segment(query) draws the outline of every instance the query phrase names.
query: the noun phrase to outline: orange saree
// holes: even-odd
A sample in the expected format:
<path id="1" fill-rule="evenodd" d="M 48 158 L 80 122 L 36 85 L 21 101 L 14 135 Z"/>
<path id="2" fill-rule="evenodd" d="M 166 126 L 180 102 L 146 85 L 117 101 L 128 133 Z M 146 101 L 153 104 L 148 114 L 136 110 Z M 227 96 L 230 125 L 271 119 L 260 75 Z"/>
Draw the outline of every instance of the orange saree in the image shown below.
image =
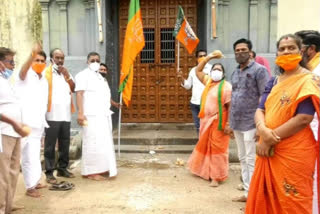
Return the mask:
<path id="1" fill-rule="evenodd" d="M 207 180 L 224 181 L 228 176 L 228 152 L 229 136 L 225 134 L 223 130 L 218 130 L 219 122 L 218 91 L 219 83 L 212 83 L 209 80 L 208 85 L 209 89 L 205 100 L 203 116 L 200 121 L 200 128 L 199 139 L 188 161 L 188 167 L 192 173 Z M 231 101 L 231 86 L 229 82 L 224 82 L 223 89 L 223 93 L 221 99 L 222 106 Z M 223 128 L 228 118 L 228 113 L 224 106 L 223 108 L 222 119 L 222 126 Z"/>
<path id="2" fill-rule="evenodd" d="M 315 161 L 319 162 L 319 143 L 316 141 L 309 125 L 292 136 L 283 140 L 274 147 L 274 155 L 271 157 L 263 157 L 257 156 L 255 169 L 250 186 L 246 209 L 246 214 L 274 214 L 295 213 L 299 214 L 308 213 L 312 213 L 313 181 L 313 177 L 315 166 Z M 319 79 L 310 73 L 302 73 L 291 77 L 281 82 L 274 86 L 265 103 L 265 122 L 267 127 L 274 129 L 282 125 L 294 116 L 299 103 L 305 99 L 311 97 L 318 116 L 319 114 Z"/>

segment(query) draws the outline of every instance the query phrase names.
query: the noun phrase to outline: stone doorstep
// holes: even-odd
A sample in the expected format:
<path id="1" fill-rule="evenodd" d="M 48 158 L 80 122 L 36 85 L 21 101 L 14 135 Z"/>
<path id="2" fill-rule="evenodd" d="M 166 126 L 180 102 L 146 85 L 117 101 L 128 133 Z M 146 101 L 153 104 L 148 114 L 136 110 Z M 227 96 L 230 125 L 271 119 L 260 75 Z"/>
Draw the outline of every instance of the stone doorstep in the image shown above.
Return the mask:
<path id="1" fill-rule="evenodd" d="M 122 123 L 121 126 L 121 130 L 154 130 L 152 131 L 159 130 L 195 130 L 194 124 L 192 123 Z M 118 127 L 114 127 L 117 128 L 118 130 Z"/>
<path id="2" fill-rule="evenodd" d="M 191 154 L 195 146 L 196 145 L 122 145 L 121 143 L 120 148 L 120 152 L 123 153 L 141 154 L 141 155 L 145 154 L 149 154 L 153 155 L 158 154 L 178 154 L 176 155 L 182 154 L 186 155 Z M 239 160 L 237 154 L 237 148 L 235 143 L 231 141 L 230 140 L 229 147 L 229 162 L 239 162 Z M 118 145 L 115 144 L 115 150 L 117 156 L 118 154 Z"/>
<path id="3" fill-rule="evenodd" d="M 195 130 L 121 130 L 121 134 L 120 138 L 122 145 L 161 145 L 195 145 L 197 141 L 197 135 Z M 114 144 L 118 141 L 118 132 L 116 129 L 113 133 Z"/>

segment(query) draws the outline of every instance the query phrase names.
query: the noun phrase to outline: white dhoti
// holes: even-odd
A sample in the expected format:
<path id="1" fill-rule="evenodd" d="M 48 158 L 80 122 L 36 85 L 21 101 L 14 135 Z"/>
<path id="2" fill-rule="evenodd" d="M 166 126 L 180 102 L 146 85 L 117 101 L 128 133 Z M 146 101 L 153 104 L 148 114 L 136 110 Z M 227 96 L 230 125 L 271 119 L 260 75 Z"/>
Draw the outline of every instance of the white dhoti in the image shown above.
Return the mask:
<path id="1" fill-rule="evenodd" d="M 111 116 L 97 116 L 87 116 L 88 126 L 83 127 L 82 148 L 82 170 L 81 175 L 87 175 L 103 173 L 109 171 L 110 178 L 117 175 L 116 161 L 112 133 L 112 125 Z"/>
<path id="2" fill-rule="evenodd" d="M 29 189 L 35 188 L 39 182 L 41 178 L 42 169 L 41 168 L 41 161 L 40 157 L 41 145 L 41 138 L 43 133 L 43 129 L 32 129 L 32 130 L 31 134 L 27 137 L 23 138 L 21 141 L 21 161 L 22 171 L 26 188 Z"/>
<path id="3" fill-rule="evenodd" d="M 319 214 L 318 201 L 318 184 L 317 180 L 318 176 L 318 165 L 316 161 L 315 166 L 313 188 L 313 214 Z M 316 115 L 315 113 L 314 118 L 311 123 L 310 126 L 313 132 L 315 139 L 318 140 L 318 136 L 319 122 L 317 118 L 317 113 Z"/>

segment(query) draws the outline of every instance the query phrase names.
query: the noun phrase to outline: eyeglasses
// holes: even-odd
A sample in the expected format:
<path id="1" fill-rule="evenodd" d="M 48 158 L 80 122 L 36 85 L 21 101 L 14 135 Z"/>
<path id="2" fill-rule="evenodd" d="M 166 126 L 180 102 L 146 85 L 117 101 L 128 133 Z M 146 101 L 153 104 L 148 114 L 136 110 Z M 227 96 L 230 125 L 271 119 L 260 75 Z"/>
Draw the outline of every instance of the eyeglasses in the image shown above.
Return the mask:
<path id="1" fill-rule="evenodd" d="M 15 65 L 15 61 L 13 60 L 3 60 L 3 62 L 6 62 L 12 65 Z"/>

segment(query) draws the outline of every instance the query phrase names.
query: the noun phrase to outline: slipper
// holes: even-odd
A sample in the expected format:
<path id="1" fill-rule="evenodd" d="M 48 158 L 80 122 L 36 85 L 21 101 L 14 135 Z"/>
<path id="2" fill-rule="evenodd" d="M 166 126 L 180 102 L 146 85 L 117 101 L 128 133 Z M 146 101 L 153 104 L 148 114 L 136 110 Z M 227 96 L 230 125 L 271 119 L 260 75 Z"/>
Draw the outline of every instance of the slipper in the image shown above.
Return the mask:
<path id="1" fill-rule="evenodd" d="M 76 186 L 72 183 L 66 181 L 62 181 L 58 184 L 64 184 L 69 186 L 73 188 Z"/>
<path id="2" fill-rule="evenodd" d="M 58 184 L 52 184 L 52 185 L 49 189 L 49 190 L 56 191 L 67 191 L 72 189 L 73 188 L 70 184 L 70 183 L 65 182 L 61 182 Z"/>

